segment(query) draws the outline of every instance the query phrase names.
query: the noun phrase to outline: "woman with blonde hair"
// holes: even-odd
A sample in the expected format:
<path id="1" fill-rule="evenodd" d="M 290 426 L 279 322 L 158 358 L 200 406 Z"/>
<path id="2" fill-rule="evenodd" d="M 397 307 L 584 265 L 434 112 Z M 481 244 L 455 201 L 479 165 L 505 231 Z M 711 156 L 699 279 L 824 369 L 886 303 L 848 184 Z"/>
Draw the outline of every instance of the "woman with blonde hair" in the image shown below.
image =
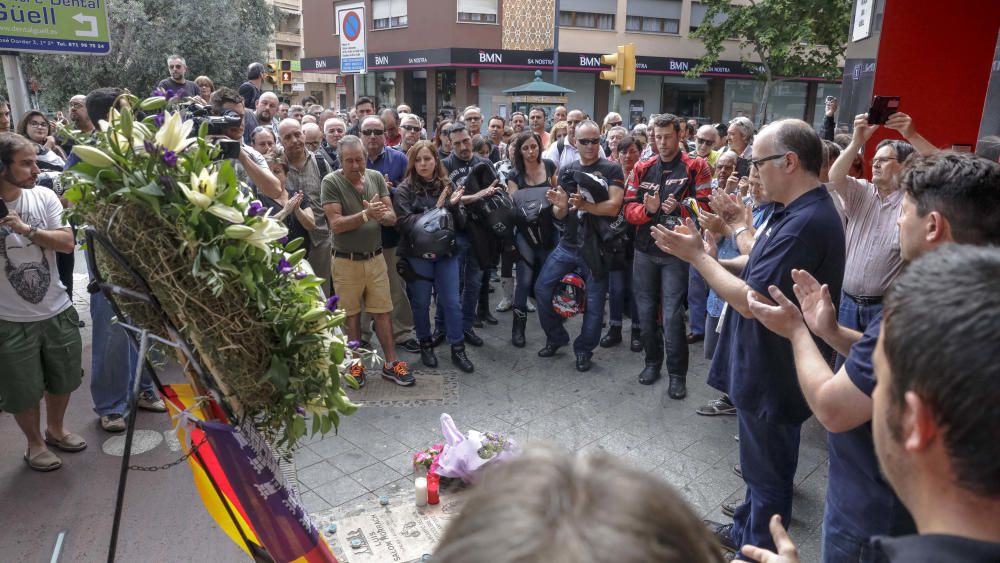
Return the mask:
<path id="1" fill-rule="evenodd" d="M 203 75 L 198 77 L 193 81 L 198 88 L 198 94 L 197 98 L 201 100 L 199 103 L 208 104 L 212 93 L 215 90 L 213 81 L 208 77 Z M 252 110 L 256 108 L 246 108 Z"/>
<path id="2" fill-rule="evenodd" d="M 554 123 L 550 132 L 549 139 L 550 145 L 557 143 L 561 139 L 567 136 L 569 128 L 567 121 L 559 121 Z"/>

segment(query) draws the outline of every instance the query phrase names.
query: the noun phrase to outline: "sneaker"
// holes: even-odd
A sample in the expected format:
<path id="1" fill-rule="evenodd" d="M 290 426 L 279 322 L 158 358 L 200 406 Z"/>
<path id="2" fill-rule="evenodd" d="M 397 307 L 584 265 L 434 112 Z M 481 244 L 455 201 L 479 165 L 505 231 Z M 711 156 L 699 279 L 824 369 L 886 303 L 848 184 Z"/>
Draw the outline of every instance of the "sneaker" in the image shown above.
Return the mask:
<path id="1" fill-rule="evenodd" d="M 106 432 L 117 433 L 124 432 L 126 429 L 126 424 L 124 418 L 121 414 L 112 414 L 100 417 L 100 425 Z"/>
<path id="2" fill-rule="evenodd" d="M 532 299 L 529 299 L 527 303 L 527 311 L 530 312 L 536 312 L 536 307 Z"/>
<path id="3" fill-rule="evenodd" d="M 408 367 L 407 363 L 402 361 L 396 361 L 391 364 L 384 364 L 382 370 L 382 378 L 402 386 L 411 386 L 415 384 L 415 380 Z"/>
<path id="4" fill-rule="evenodd" d="M 720 545 L 724 549 L 736 552 L 739 548 L 732 539 L 732 532 L 733 524 L 723 524 L 709 520 L 703 520 L 704 523 Z"/>
<path id="5" fill-rule="evenodd" d="M 358 362 L 351 365 L 349 369 L 349 374 L 355 379 L 358 384 L 358 387 L 361 388 L 365 386 L 366 382 L 365 370 L 363 365 L 359 362 Z"/>
<path id="6" fill-rule="evenodd" d="M 148 411 L 162 413 L 167 412 L 166 406 L 163 400 L 157 396 L 154 392 L 148 391 L 140 392 L 137 403 L 138 408 Z"/>
<path id="7" fill-rule="evenodd" d="M 705 416 L 736 415 L 736 408 L 724 394 L 722 397 L 710 401 L 696 410 L 697 414 Z"/>
<path id="8" fill-rule="evenodd" d="M 419 342 L 415 339 L 411 338 L 402 342 L 396 343 L 396 346 L 414 354 L 420 353 L 421 350 Z"/>

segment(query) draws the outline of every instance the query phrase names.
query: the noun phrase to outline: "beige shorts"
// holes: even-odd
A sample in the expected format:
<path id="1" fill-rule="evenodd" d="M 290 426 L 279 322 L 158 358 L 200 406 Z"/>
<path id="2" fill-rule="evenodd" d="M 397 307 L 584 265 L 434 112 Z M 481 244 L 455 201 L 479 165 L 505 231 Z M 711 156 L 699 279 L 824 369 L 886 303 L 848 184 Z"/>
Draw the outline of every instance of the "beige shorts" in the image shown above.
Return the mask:
<path id="1" fill-rule="evenodd" d="M 348 316 L 358 315 L 364 310 L 371 314 L 388 313 L 393 311 L 386 259 L 380 254 L 367 260 L 357 261 L 341 257 L 333 257 L 332 272 L 335 291 L 339 297 L 339 305 Z"/>

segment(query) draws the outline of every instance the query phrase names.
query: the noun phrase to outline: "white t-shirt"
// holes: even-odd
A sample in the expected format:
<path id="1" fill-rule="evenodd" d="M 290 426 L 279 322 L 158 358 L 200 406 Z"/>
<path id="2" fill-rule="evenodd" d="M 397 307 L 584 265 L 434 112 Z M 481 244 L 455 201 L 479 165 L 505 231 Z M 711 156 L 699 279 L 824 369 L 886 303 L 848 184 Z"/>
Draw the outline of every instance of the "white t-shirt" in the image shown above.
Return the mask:
<path id="1" fill-rule="evenodd" d="M 71 306 L 72 302 L 59 278 L 55 251 L 38 246 L 25 236 L 16 234 L 7 227 L 0 227 L 0 265 L 4 269 L 0 279 L 0 320 L 15 322 L 36 322 L 56 316 Z M 16 212 L 27 225 L 42 229 L 57 229 L 65 227 L 62 223 L 63 207 L 54 192 L 43 187 L 22 190 L 18 199 L 6 203 L 7 207 Z"/>

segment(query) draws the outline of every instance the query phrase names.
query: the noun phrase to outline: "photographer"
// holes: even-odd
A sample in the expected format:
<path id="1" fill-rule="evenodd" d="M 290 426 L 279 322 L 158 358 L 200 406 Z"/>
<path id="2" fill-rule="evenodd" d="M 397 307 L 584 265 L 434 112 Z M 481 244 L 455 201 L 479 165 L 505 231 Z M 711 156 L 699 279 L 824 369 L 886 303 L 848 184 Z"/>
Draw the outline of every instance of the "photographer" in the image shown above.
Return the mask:
<path id="1" fill-rule="evenodd" d="M 211 99 L 212 111 L 215 116 L 226 117 L 231 124 L 224 125 L 220 136 L 223 141 L 227 140 L 239 143 L 240 149 L 237 156 L 226 155 L 230 158 L 239 181 L 249 184 L 272 199 L 278 199 L 281 195 L 281 189 L 280 182 L 271 172 L 263 156 L 258 152 L 243 142 L 244 120 L 245 109 L 242 95 L 228 87 L 221 87 L 212 94 Z"/>
<path id="2" fill-rule="evenodd" d="M 81 366 L 82 342 L 78 326 L 79 316 L 64 288 L 52 272 L 57 269 L 55 251 L 72 252 L 74 241 L 70 228 L 62 224 L 62 206 L 53 191 L 34 188 L 39 173 L 36 148 L 33 143 L 15 134 L 1 133 L 0 138 L 0 203 L 0 260 L 4 265 L 5 279 L 0 285 L 0 368 L 0 409 L 13 414 L 28 443 L 23 460 L 33 470 L 45 472 L 61 468 L 62 461 L 48 449 L 47 445 L 69 452 L 79 452 L 88 446 L 80 436 L 66 431 L 63 421 L 70 395 L 81 383 Z M 40 430 L 40 401 L 45 397 L 47 426 L 44 436 Z"/>

